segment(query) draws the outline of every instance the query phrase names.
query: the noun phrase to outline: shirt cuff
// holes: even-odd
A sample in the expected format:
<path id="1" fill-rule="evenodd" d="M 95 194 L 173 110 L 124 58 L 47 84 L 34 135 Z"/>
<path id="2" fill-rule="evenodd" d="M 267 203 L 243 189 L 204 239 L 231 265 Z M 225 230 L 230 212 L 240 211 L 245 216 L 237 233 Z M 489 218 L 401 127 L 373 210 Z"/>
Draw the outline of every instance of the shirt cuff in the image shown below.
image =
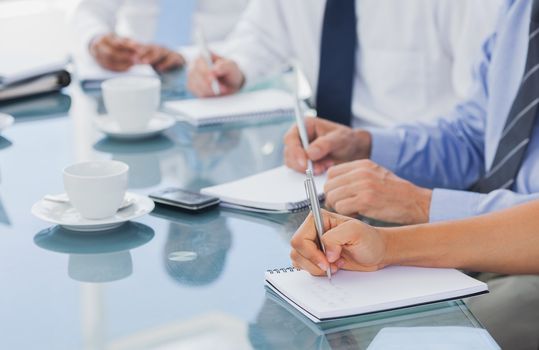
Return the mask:
<path id="1" fill-rule="evenodd" d="M 189 65 L 195 61 L 195 60 L 199 55 L 199 48 L 193 45 L 187 45 L 185 46 L 181 46 L 176 49 L 177 52 L 182 55 L 186 63 L 186 65 Z"/>
<path id="2" fill-rule="evenodd" d="M 196 45 L 184 45 L 177 48 L 176 51 L 182 55 L 186 62 L 186 64 L 191 64 L 200 54 L 200 48 Z M 220 56 L 227 56 L 223 52 L 226 47 L 226 41 L 216 41 L 209 44 L 209 51 L 216 54 Z"/>
<path id="3" fill-rule="evenodd" d="M 462 219 L 476 215 L 476 211 L 481 200 L 486 195 L 474 192 L 457 190 L 441 189 L 437 188 L 433 190 L 431 201 L 429 217 L 429 222 L 435 222 Z"/>
<path id="4" fill-rule="evenodd" d="M 93 40 L 99 36 L 110 32 L 105 28 L 95 28 L 90 30 L 86 33 L 80 36 L 77 41 L 77 42 L 72 46 L 76 48 L 73 54 L 74 56 L 85 57 L 85 56 L 92 57 L 90 51 L 90 45 Z"/>
<path id="5" fill-rule="evenodd" d="M 233 54 L 227 57 L 237 64 L 244 76 L 244 88 L 247 87 L 253 86 L 260 82 L 263 75 L 259 71 L 260 69 L 259 64 L 246 57 Z"/>
<path id="6" fill-rule="evenodd" d="M 402 131 L 397 129 L 366 128 L 366 130 L 371 133 L 372 140 L 371 151 L 371 160 L 389 170 L 393 172 L 397 172 L 398 160 L 400 155 L 400 151 L 402 147 Z"/>

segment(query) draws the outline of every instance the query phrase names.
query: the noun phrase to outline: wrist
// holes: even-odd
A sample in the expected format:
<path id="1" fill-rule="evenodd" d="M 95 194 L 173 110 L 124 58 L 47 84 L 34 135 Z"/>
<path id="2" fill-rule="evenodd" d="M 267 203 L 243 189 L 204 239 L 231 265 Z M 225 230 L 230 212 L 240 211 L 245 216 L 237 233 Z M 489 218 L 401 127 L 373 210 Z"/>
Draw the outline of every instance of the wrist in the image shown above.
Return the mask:
<path id="1" fill-rule="evenodd" d="M 358 130 L 353 130 L 354 136 L 356 143 L 356 160 L 362 159 L 366 159 L 370 158 L 372 149 L 372 137 L 371 133 L 365 130 L 361 129 L 356 129 Z"/>
<path id="2" fill-rule="evenodd" d="M 424 188 L 417 187 L 418 191 L 417 204 L 419 212 L 418 219 L 416 224 L 423 223 L 428 223 L 430 218 L 430 209 L 432 198 L 432 190 Z"/>
<path id="3" fill-rule="evenodd" d="M 180 52 L 174 51 L 172 49 L 173 54 L 177 57 L 181 66 L 185 66 L 187 63 L 186 58 Z"/>
<path id="4" fill-rule="evenodd" d="M 378 266 L 379 269 L 386 267 L 386 266 L 395 265 L 394 246 L 394 241 L 391 232 L 386 229 L 382 228 L 376 228 L 381 239 L 384 247 L 383 254 L 382 258 Z"/>

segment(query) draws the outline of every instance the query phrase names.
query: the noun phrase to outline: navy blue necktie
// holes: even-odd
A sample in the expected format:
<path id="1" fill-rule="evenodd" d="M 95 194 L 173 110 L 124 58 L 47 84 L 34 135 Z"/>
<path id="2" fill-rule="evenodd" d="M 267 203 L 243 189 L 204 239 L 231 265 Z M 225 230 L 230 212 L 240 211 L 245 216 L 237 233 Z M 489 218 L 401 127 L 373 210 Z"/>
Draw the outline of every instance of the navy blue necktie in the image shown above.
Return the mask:
<path id="1" fill-rule="evenodd" d="M 471 189 L 476 192 L 485 193 L 498 189 L 508 189 L 512 187 L 519 170 L 532 135 L 533 128 L 539 112 L 539 0 L 534 0 L 532 10 L 529 34 L 529 41 L 526 65 L 520 87 L 505 124 L 491 168 Z"/>
<path id="2" fill-rule="evenodd" d="M 324 15 L 321 43 L 319 74 L 316 101 L 316 107 L 319 116 L 345 125 L 350 125 L 352 118 L 351 106 L 355 67 L 355 54 L 357 43 L 357 22 L 355 8 L 355 0 L 327 0 Z"/>

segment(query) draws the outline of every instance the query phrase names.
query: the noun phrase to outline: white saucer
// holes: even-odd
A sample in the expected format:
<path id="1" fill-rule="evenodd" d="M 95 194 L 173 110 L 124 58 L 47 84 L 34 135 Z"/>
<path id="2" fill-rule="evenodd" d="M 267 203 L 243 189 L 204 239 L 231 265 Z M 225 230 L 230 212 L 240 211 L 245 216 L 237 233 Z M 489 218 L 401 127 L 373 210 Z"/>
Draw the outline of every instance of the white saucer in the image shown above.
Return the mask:
<path id="1" fill-rule="evenodd" d="M 0 131 L 1 131 L 9 127 L 14 123 L 14 119 L 11 115 L 3 113 L 0 113 Z"/>
<path id="2" fill-rule="evenodd" d="M 133 193 L 127 193 L 125 197 L 130 197 L 134 198 L 134 203 L 124 209 L 120 210 L 113 216 L 107 218 L 94 220 L 84 218 L 74 209 L 70 203 L 58 203 L 43 199 L 34 204 L 31 210 L 32 214 L 43 220 L 51 223 L 60 225 L 68 230 L 81 231 L 97 231 L 108 230 L 119 226 L 128 221 L 135 219 L 151 212 L 154 208 L 154 202 L 146 196 Z"/>
<path id="3" fill-rule="evenodd" d="M 145 129 L 134 131 L 124 131 L 120 129 L 118 124 L 114 120 L 107 116 L 95 118 L 95 124 L 98 129 L 110 137 L 118 139 L 129 140 L 149 138 L 158 134 L 172 127 L 176 122 L 174 117 L 164 113 L 157 112 L 150 121 Z"/>

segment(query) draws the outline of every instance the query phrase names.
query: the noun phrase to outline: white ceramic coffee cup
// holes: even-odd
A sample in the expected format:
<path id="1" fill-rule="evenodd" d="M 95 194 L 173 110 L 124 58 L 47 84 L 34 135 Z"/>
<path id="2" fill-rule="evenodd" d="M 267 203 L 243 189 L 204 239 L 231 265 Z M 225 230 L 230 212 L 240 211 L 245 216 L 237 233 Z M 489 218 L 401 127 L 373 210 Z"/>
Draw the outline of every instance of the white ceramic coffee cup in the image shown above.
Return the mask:
<path id="1" fill-rule="evenodd" d="M 126 131 L 137 131 L 144 130 L 155 113 L 160 103 L 160 91 L 161 83 L 158 78 L 146 77 L 119 77 L 104 81 L 101 85 L 104 102 L 109 117 L 117 122 L 121 130 Z"/>
<path id="2" fill-rule="evenodd" d="M 88 162 L 76 163 L 65 168 L 63 172 L 64 186 L 66 192 L 72 205 L 84 218 L 91 219 L 100 219 L 113 216 L 123 202 L 128 182 L 128 172 L 129 168 L 127 164 L 117 161 L 90 161 Z"/>

